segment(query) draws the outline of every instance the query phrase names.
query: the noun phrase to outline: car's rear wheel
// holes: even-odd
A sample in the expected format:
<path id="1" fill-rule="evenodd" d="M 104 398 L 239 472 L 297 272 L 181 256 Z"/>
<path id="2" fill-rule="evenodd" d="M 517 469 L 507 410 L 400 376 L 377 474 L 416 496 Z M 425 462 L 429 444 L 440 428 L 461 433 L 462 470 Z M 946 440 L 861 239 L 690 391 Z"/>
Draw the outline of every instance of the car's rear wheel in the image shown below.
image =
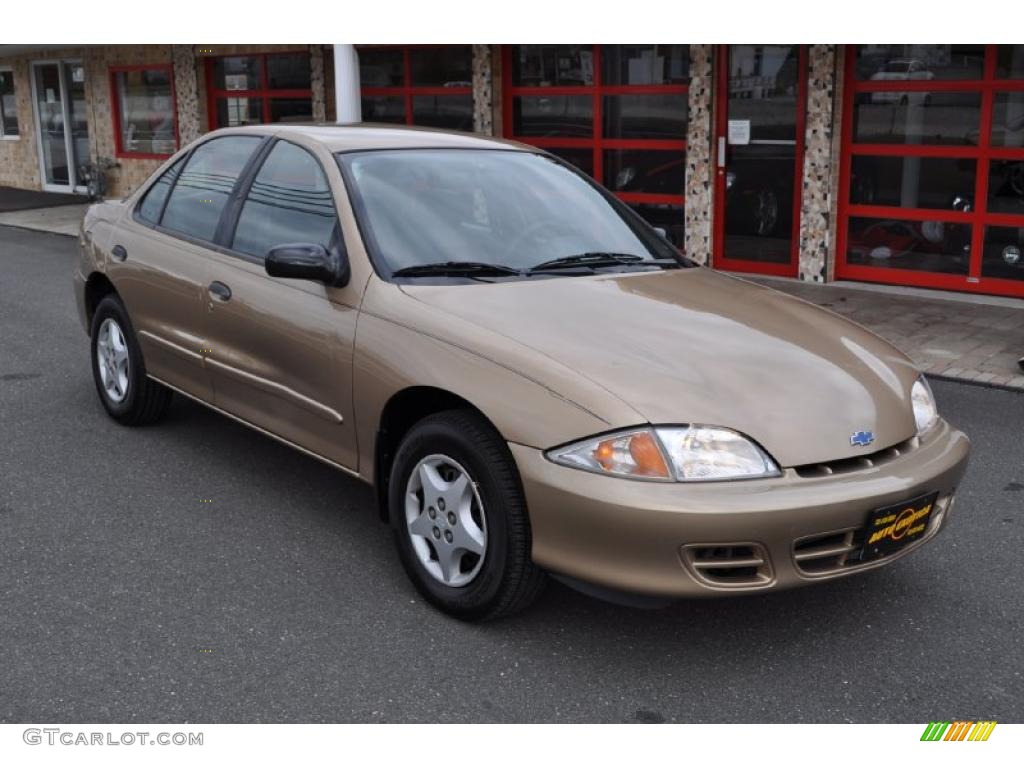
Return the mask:
<path id="1" fill-rule="evenodd" d="M 112 293 L 101 300 L 94 313 L 91 328 L 91 355 L 93 376 L 100 399 L 110 416 L 124 425 L 144 425 L 158 421 L 166 412 L 172 397 L 171 391 L 162 385 L 147 378 L 142 354 L 126 311 L 120 299 Z"/>
<path id="2" fill-rule="evenodd" d="M 508 615 L 527 607 L 544 586 L 544 574 L 530 559 L 531 538 L 526 505 L 515 463 L 504 441 L 486 421 L 471 411 L 449 411 L 424 418 L 407 433 L 396 454 L 389 482 L 389 509 L 403 566 L 422 595 L 434 605 L 456 617 L 468 620 L 486 620 Z"/>

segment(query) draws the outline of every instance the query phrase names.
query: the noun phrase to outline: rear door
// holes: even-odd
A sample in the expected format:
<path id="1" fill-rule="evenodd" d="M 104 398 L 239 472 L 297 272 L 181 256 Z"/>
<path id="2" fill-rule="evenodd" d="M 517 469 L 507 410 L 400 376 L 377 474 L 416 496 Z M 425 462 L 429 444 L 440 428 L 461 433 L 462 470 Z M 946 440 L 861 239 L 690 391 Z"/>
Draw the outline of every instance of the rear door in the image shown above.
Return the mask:
<path id="1" fill-rule="evenodd" d="M 150 375 L 205 401 L 213 402 L 212 381 L 204 363 L 209 256 L 217 227 L 235 182 L 264 139 L 254 136 L 232 136 L 208 140 L 174 163 L 154 182 L 134 209 L 123 218 L 112 238 L 108 272 L 128 310 Z"/>
<path id="2" fill-rule="evenodd" d="M 352 398 L 352 359 L 359 295 L 357 285 L 334 289 L 317 282 L 268 277 L 263 260 L 269 248 L 286 243 L 318 243 L 328 248 L 343 248 L 337 210 L 325 169 L 329 156 L 318 158 L 313 147 L 278 139 L 263 154 L 259 167 L 251 170 L 238 188 L 234 212 L 229 214 L 218 239 L 224 248 L 210 256 L 210 291 L 207 298 L 209 346 L 208 363 L 213 378 L 216 406 L 277 436 L 353 470 L 357 467 Z"/>

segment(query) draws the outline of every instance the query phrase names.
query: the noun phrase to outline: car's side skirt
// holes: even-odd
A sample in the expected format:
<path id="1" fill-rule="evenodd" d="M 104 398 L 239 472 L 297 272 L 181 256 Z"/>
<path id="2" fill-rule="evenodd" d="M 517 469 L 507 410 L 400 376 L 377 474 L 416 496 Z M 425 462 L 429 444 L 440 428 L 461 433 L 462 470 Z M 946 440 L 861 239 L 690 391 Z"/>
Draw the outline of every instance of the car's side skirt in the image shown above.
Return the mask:
<path id="1" fill-rule="evenodd" d="M 232 414 L 152 375 L 147 373 L 147 377 L 175 392 L 241 424 L 298 451 L 333 467 L 353 477 L 366 481 L 358 472 L 275 434 L 246 420 Z"/>

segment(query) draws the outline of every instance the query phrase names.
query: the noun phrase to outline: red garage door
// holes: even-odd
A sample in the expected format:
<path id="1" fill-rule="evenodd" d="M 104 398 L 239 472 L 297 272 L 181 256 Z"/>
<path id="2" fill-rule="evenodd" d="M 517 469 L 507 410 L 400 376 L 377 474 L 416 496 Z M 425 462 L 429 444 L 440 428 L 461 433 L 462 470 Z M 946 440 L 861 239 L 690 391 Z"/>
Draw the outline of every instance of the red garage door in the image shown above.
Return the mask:
<path id="1" fill-rule="evenodd" d="M 844 278 L 1024 297 L 1024 45 L 868 45 L 847 47 L 836 275 Z"/>
<path id="2" fill-rule="evenodd" d="M 614 192 L 655 226 L 663 227 L 674 244 L 682 248 L 689 68 L 689 46 L 684 44 L 662 45 L 506 45 L 503 62 L 503 129 L 504 136 L 541 147 L 583 170 Z"/>

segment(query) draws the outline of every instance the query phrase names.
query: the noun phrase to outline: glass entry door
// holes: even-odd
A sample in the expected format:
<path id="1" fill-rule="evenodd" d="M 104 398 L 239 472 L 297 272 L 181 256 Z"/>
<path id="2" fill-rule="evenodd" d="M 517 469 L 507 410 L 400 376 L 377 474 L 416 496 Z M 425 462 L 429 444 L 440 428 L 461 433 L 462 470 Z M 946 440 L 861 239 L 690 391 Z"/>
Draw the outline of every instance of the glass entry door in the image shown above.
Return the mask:
<path id="1" fill-rule="evenodd" d="M 32 84 L 35 109 L 42 186 L 46 191 L 72 192 L 79 188 L 78 166 L 89 160 L 89 142 L 85 103 L 85 78 L 83 65 L 78 62 L 38 62 L 32 64 Z"/>
<path id="2" fill-rule="evenodd" d="M 800 196 L 805 110 L 806 48 L 794 45 L 723 45 L 719 52 L 716 140 L 716 191 L 714 265 L 719 268 L 791 276 L 797 275 Z"/>

